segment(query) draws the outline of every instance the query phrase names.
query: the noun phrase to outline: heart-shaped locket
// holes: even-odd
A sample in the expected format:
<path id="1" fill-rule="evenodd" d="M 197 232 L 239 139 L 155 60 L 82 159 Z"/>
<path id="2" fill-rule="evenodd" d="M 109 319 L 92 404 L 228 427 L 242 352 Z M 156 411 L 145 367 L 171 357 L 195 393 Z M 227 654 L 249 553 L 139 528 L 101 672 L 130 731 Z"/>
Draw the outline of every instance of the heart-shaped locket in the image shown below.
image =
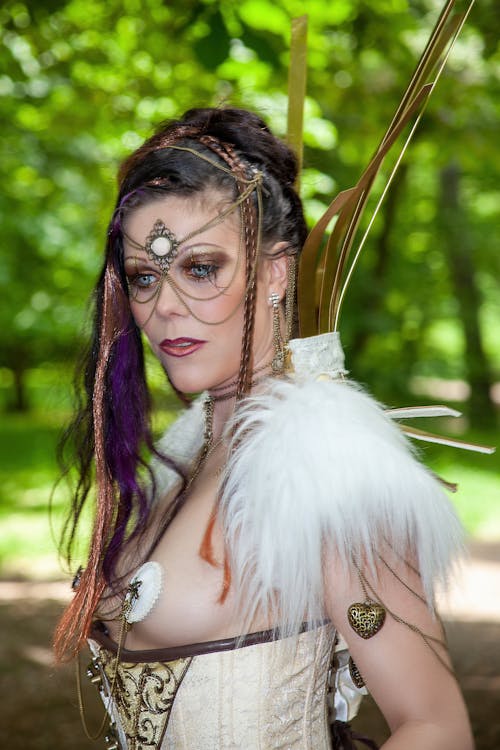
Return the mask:
<path id="1" fill-rule="evenodd" d="M 369 639 L 379 632 L 383 625 L 385 620 L 386 614 L 385 608 L 381 605 L 375 602 L 367 602 L 363 603 L 355 602 L 348 609 L 348 619 L 351 626 L 356 633 L 361 637 L 365 639 Z"/>

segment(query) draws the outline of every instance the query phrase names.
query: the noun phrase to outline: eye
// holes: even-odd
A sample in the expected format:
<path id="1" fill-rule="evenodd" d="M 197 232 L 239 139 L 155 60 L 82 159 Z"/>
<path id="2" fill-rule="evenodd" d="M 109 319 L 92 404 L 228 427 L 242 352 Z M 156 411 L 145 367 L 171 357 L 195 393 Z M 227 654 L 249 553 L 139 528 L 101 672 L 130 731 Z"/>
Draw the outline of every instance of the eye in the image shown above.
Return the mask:
<path id="1" fill-rule="evenodd" d="M 141 289 L 148 289 L 158 280 L 154 274 L 149 274 L 145 273 L 143 274 L 136 274 L 128 278 L 129 285 Z"/>
<path id="2" fill-rule="evenodd" d="M 189 276 L 198 281 L 202 281 L 215 278 L 219 268 L 216 264 L 207 262 L 193 262 L 188 265 L 186 270 Z"/>

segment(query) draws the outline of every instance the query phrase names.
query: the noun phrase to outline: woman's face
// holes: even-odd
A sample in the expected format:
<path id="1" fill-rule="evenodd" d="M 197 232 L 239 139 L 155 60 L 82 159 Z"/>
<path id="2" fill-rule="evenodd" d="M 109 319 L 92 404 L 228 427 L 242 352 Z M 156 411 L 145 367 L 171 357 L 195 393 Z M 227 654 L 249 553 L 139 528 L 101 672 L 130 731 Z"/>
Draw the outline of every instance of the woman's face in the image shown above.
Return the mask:
<path id="1" fill-rule="evenodd" d="M 133 210 L 125 221 L 124 242 L 125 268 L 130 287 L 131 310 L 137 324 L 145 333 L 155 354 L 161 362 L 175 388 L 186 393 L 195 393 L 232 382 L 238 376 L 243 332 L 243 312 L 246 289 L 245 272 L 245 251 L 240 238 L 239 210 L 235 210 L 221 221 L 206 227 L 228 204 L 205 195 L 186 198 L 172 196 L 150 202 Z M 286 257 L 273 260 L 261 258 L 257 274 L 257 293 L 253 356 L 253 366 L 257 367 L 271 361 L 273 356 L 272 327 L 272 309 L 267 299 L 274 290 L 283 297 L 286 284 Z M 146 249 L 148 245 L 162 254 L 169 241 L 154 242 L 156 236 L 170 237 L 169 232 L 179 243 L 175 256 L 169 253 L 158 258 L 169 270 L 163 271 L 156 256 L 149 257 Z"/>

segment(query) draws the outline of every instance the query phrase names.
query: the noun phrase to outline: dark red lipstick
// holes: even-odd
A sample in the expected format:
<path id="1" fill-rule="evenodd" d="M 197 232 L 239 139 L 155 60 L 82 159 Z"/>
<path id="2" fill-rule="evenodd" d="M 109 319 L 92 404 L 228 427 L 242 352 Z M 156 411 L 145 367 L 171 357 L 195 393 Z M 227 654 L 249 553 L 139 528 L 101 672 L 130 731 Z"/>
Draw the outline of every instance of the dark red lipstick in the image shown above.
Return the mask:
<path id="1" fill-rule="evenodd" d="M 164 339 L 160 344 L 160 349 L 170 356 L 179 357 L 183 357 L 193 353 L 202 347 L 207 341 L 183 337 L 172 339 Z"/>

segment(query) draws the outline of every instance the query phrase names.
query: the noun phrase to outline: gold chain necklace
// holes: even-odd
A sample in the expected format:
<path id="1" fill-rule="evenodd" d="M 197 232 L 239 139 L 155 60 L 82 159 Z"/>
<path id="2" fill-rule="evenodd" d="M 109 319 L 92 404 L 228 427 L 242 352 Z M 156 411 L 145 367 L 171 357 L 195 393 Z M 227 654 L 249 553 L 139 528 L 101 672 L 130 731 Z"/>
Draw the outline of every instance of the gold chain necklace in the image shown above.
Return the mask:
<path id="1" fill-rule="evenodd" d="M 217 393 L 217 392 L 226 390 L 235 386 L 239 383 L 235 380 L 225 385 L 220 386 L 210 389 L 212 393 Z M 272 362 L 268 362 L 253 370 L 252 375 L 254 375 L 262 371 L 271 367 Z M 255 385 L 256 381 L 252 381 L 250 385 Z M 216 396 L 214 400 L 219 400 Z"/>

